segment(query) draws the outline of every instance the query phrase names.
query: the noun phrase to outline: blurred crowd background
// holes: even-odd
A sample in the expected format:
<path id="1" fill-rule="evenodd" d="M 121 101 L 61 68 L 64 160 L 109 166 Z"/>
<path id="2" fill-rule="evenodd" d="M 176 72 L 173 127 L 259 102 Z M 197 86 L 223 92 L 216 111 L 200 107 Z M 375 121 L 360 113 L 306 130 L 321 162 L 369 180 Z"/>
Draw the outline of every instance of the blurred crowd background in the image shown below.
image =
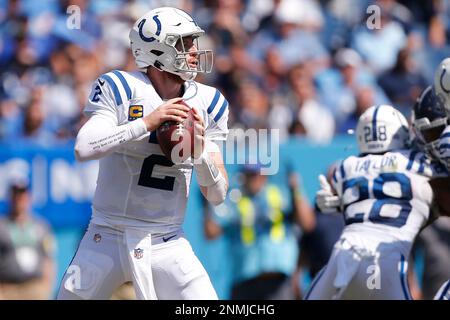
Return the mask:
<path id="1" fill-rule="evenodd" d="M 371 104 L 392 103 L 408 116 L 418 94 L 432 79 L 433 71 L 441 59 L 449 54 L 450 0 L 425 1 L 303 0 L 179 0 L 167 1 L 147 0 L 131 1 L 109 0 L 85 1 L 64 1 L 0 0 L 0 140 L 24 138 L 37 143 L 51 143 L 56 140 L 73 139 L 83 122 L 81 111 L 89 94 L 91 84 L 99 75 L 112 69 L 133 70 L 135 66 L 129 48 L 128 34 L 133 22 L 149 9 L 162 5 L 176 6 L 190 12 L 208 34 L 202 45 L 215 49 L 215 71 L 201 81 L 220 88 L 232 105 L 229 127 L 260 128 L 279 128 L 283 138 L 293 135 L 300 135 L 319 143 L 327 143 L 335 136 L 353 128 L 358 116 Z M 81 14 L 81 29 L 69 29 L 66 24 L 73 11 L 66 12 L 70 5 L 77 5 Z M 379 6 L 381 15 L 378 22 L 366 10 L 372 4 Z M 316 125 L 318 118 L 322 119 L 320 129 Z M 381 27 L 371 30 L 368 25 Z"/>
<path id="2" fill-rule="evenodd" d="M 91 84 L 99 75 L 114 69 L 130 71 L 136 69 L 129 47 L 128 33 L 133 23 L 148 10 L 163 5 L 175 6 L 190 13 L 207 34 L 200 42 L 201 48 L 213 48 L 215 55 L 213 72 L 196 80 L 219 88 L 230 103 L 229 128 L 279 129 L 282 142 L 301 136 L 309 143 L 326 145 L 355 128 L 359 115 L 373 104 L 392 104 L 409 118 L 413 104 L 421 91 L 432 82 L 434 70 L 442 59 L 450 55 L 450 0 L 417 1 L 409 0 L 192 0 L 148 0 L 126 1 L 119 0 L 67 1 L 0 0 L 0 141 L 3 147 L 22 141 L 33 146 L 51 147 L 72 142 L 85 120 L 82 111 L 90 93 Z M 326 255 L 317 257 L 318 249 L 328 252 L 330 245 L 316 242 L 326 240 L 332 244 L 336 236 L 324 240 L 320 233 L 300 242 L 300 251 L 303 246 L 310 249 L 310 262 L 327 261 Z M 322 235 L 338 234 L 342 224 L 329 222 L 325 217 L 316 217 L 316 226 L 325 226 Z M 80 12 L 80 28 L 68 29 L 68 20 L 73 22 L 78 8 Z M 450 234 L 450 226 L 442 227 L 444 236 L 435 236 L 442 240 Z M 427 252 L 423 244 L 419 250 L 423 265 Z M 207 228 L 206 234 L 214 238 L 220 233 Z M 450 256 L 450 248 L 444 246 L 442 255 Z M 301 270 L 295 265 L 290 270 L 295 266 L 297 277 Z M 334 161 L 333 153 L 326 161 Z M 296 252 L 293 260 L 297 265 Z M 269 274 L 268 279 L 277 279 Z"/>

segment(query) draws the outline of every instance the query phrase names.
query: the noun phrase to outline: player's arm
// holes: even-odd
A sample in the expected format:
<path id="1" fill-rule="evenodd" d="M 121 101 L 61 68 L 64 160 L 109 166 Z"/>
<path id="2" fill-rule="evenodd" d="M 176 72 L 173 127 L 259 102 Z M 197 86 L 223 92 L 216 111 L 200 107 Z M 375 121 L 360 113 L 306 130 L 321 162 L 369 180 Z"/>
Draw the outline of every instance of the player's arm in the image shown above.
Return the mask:
<path id="1" fill-rule="evenodd" d="M 158 128 L 161 123 L 170 120 L 180 122 L 187 117 L 187 112 L 190 108 L 176 103 L 183 98 L 175 98 L 168 101 L 157 108 L 151 113 L 144 117 L 122 125 L 118 125 L 118 120 L 113 108 L 105 108 L 92 112 L 91 116 L 80 130 L 77 136 L 75 146 L 75 155 L 77 160 L 82 161 L 97 159 L 101 158 L 109 154 L 122 145 Z M 104 100 L 108 103 L 107 99 Z"/>
<path id="2" fill-rule="evenodd" d="M 221 152 L 207 152 L 203 159 L 201 161 L 196 167 L 197 173 L 197 180 L 199 180 L 199 173 L 204 176 L 201 179 L 204 185 L 200 184 L 200 188 L 202 193 L 207 200 L 214 205 L 219 205 L 225 200 L 228 189 L 228 178 L 226 170 L 223 163 L 223 158 Z M 208 143 L 214 143 L 213 141 Z"/>
<path id="3" fill-rule="evenodd" d="M 130 141 L 139 137 L 147 132 L 145 124 L 142 120 L 131 122 L 125 125 L 120 126 L 114 123 L 113 119 L 101 114 L 94 114 L 89 119 L 82 127 L 78 133 L 75 145 L 75 156 L 78 161 L 84 161 L 98 159 L 107 155 L 112 152 L 124 143 Z"/>
<path id="4" fill-rule="evenodd" d="M 450 216 L 450 177 L 438 177 L 430 180 L 430 184 L 433 190 L 435 204 L 440 215 Z"/>
<path id="5" fill-rule="evenodd" d="M 194 116 L 196 121 L 195 125 L 194 140 L 194 167 L 196 174 L 197 180 L 200 186 L 201 191 L 205 198 L 212 204 L 217 206 L 225 200 L 228 188 L 228 178 L 226 170 L 224 166 L 223 157 L 219 147 L 216 143 L 205 138 L 205 130 L 204 123 L 197 110 L 194 107 Z"/>

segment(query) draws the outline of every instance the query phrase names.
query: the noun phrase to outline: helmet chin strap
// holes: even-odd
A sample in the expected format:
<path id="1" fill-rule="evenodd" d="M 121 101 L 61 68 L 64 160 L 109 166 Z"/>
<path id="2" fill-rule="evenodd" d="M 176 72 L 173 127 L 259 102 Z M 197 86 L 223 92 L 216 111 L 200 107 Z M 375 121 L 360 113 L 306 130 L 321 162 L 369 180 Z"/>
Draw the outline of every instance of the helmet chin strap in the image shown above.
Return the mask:
<path id="1" fill-rule="evenodd" d="M 177 72 L 164 68 L 158 68 L 152 65 L 149 65 L 149 66 L 141 68 L 138 69 L 141 71 L 146 72 L 147 68 L 152 67 L 153 67 L 158 70 L 161 71 L 167 72 L 178 76 L 185 81 L 187 81 L 194 80 L 196 77 L 198 73 L 196 72 L 189 71 L 183 72 Z"/>
<path id="2" fill-rule="evenodd" d="M 165 71 L 173 74 L 178 76 L 185 81 L 187 81 L 194 80 L 196 77 L 198 73 L 196 72 L 191 71 L 181 72 L 180 71 L 176 72 L 171 70 L 162 69 L 162 71 Z"/>

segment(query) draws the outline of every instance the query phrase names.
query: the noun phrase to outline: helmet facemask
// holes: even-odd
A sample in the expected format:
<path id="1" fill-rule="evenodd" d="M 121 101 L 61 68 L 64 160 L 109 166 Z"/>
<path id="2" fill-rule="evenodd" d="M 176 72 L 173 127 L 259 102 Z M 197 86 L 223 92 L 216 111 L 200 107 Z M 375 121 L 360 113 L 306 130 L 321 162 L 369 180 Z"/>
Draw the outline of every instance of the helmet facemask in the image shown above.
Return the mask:
<path id="1" fill-rule="evenodd" d="M 213 61 L 213 54 L 212 50 L 199 49 L 198 38 L 204 33 L 198 33 L 191 35 L 168 35 L 166 39 L 166 44 L 172 46 L 176 51 L 175 59 L 173 65 L 175 70 L 183 78 L 183 74 L 187 74 L 189 79 L 193 74 L 202 73 L 209 73 L 212 71 Z M 195 46 L 196 50 L 191 50 L 187 46 L 189 37 L 192 37 L 192 46 Z M 189 62 L 193 55 L 196 59 L 196 65 L 192 66 Z"/>
<path id="2" fill-rule="evenodd" d="M 424 148 L 424 151 L 434 157 L 439 157 L 438 144 L 439 146 L 439 138 L 441 134 L 447 126 L 447 118 L 442 118 L 436 119 L 430 123 L 427 118 L 423 118 L 419 119 L 416 119 L 413 124 L 418 138 Z"/>
<path id="3" fill-rule="evenodd" d="M 428 86 L 422 93 L 415 103 L 412 115 L 412 127 L 419 143 L 418 147 L 433 157 L 439 157 L 439 150 L 438 148 L 440 136 L 446 127 L 448 123 L 447 117 L 444 110 L 445 110 L 444 103 L 435 92 L 431 86 Z"/>

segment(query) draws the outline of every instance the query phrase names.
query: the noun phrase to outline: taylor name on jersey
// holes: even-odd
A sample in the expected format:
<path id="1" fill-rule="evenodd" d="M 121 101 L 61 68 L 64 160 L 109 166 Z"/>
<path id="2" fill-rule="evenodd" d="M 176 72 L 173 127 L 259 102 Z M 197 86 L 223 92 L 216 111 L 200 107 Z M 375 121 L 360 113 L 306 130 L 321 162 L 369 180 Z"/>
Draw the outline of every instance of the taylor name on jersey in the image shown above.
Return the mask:
<path id="1" fill-rule="evenodd" d="M 439 164 L 431 162 L 423 153 L 412 150 L 401 150 L 394 152 L 388 152 L 380 155 L 374 154 L 358 157 L 349 157 L 339 164 L 333 176 L 333 186 L 342 200 L 344 216 L 348 231 L 353 228 L 364 228 L 381 231 L 380 241 L 389 239 L 411 242 L 420 230 L 427 222 L 430 215 L 430 208 L 433 197 L 433 192 L 428 182 L 431 177 L 447 176 L 445 169 Z"/>
<path id="2" fill-rule="evenodd" d="M 175 165 L 163 155 L 156 137 L 156 133 L 152 131 L 116 149 L 112 154 L 100 159 L 101 163 L 97 187 L 93 202 L 93 219 L 98 225 L 107 220 L 109 225 L 134 225 L 140 221 L 149 228 L 155 223 L 159 224 L 158 229 L 151 232 L 167 232 L 180 227 L 183 221 L 193 166 L 189 158 L 185 163 Z M 96 114 L 106 118 L 114 125 L 122 125 L 145 116 L 164 103 L 145 74 L 141 72 L 125 72 L 116 70 L 100 76 L 93 85 L 92 91 L 84 111 L 88 115 Z M 205 137 L 211 140 L 225 140 L 227 136 L 228 102 L 217 89 L 192 81 L 185 81 L 183 97 L 187 104 L 197 109 L 205 122 Z M 101 188 L 106 183 L 109 188 Z"/>

